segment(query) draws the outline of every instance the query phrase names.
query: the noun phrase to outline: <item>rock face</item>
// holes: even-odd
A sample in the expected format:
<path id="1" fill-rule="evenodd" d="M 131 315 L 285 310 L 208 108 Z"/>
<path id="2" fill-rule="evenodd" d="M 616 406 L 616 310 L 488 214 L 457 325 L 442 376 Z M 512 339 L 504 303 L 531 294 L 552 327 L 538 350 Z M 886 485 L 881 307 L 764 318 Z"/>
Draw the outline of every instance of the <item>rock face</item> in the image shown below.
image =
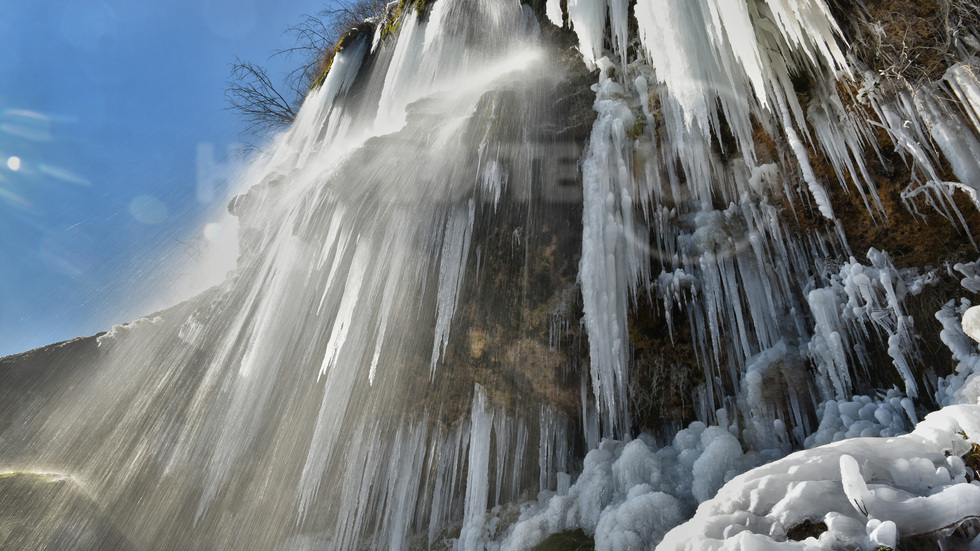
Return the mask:
<path id="1" fill-rule="evenodd" d="M 909 430 L 919 415 L 967 392 L 975 351 L 963 345 L 957 316 L 980 289 L 977 259 L 980 113 L 978 10 L 967 2 L 919 3 L 902 18 L 899 2 L 689 2 L 441 0 L 398 4 L 385 21 L 364 24 L 342 42 L 291 128 L 249 172 L 249 190 L 228 205 L 242 225 L 240 267 L 229 281 L 195 299 L 111 332 L 0 359 L 0 469 L 48 465 L 72 478 L 12 477 L 11 507 L 43 529 L 28 534 L 23 519 L 1 534 L 12 547 L 60 541 L 60 523 L 92 526 L 72 535 L 76 546 L 188 548 L 420 548 L 457 537 L 457 548 L 525 548 L 543 541 L 548 532 L 620 530 L 595 542 L 654 542 L 739 471 L 799 448 L 855 435 L 887 435 Z M 508 533 L 517 505 L 541 493 L 555 505 Z M 640 517 L 622 503 L 629 496 L 662 513 L 638 535 L 627 533 Z M 570 492 L 571 479 L 584 469 L 591 474 Z"/>
<path id="2" fill-rule="evenodd" d="M 95 374 L 98 368 L 100 355 L 97 343 L 98 336 L 79 338 L 18 354 L 0 358 L 0 435 L 6 441 L 16 441 L 18 430 L 52 402 L 62 398 L 74 386 Z M 7 453 L 17 453 L 8 446 Z"/>
<path id="3" fill-rule="evenodd" d="M 0 474 L 0 541 L 8 549 L 62 549 L 127 551 L 136 549 L 117 528 L 111 518 L 105 515 L 93 497 L 86 494 L 83 488 L 69 478 L 61 475 L 40 473 L 19 472 Z"/>
<path id="4" fill-rule="evenodd" d="M 850 2 L 829 2 L 853 73 L 836 81 L 835 101 L 842 108 L 836 116 L 871 121 L 853 155 L 864 167 L 844 169 L 830 144 L 821 144 L 819 125 L 826 119 L 826 83 L 810 71 L 792 74 L 792 90 L 807 121 L 800 131 L 814 135 L 816 142 L 808 147 L 807 159 L 817 180 L 827 184 L 839 250 L 827 256 L 825 268 L 847 263 L 850 258 L 868 265 L 868 250 L 884 251 L 893 267 L 905 274 L 928 274 L 929 284 L 903 295 L 901 307 L 916 335 L 908 344 L 909 370 L 918 388 L 935 388 L 937 379 L 953 374 L 957 362 L 939 337 L 943 327 L 936 315 L 948 301 L 975 300 L 975 290 L 966 284 L 977 256 L 976 240 L 980 224 L 980 214 L 970 195 L 971 184 L 950 187 L 934 197 L 928 193 L 930 179 L 968 182 L 974 178 L 952 168 L 956 163 L 939 135 L 919 134 L 911 139 L 891 127 L 898 120 L 908 127 L 924 123 L 913 107 L 896 119 L 888 101 L 904 102 L 917 95 L 964 107 L 961 112 L 954 108 L 946 115 L 954 120 L 973 115 L 956 90 L 960 70 L 974 75 L 980 12 L 968 3 L 923 2 L 909 7 L 900 2 L 871 2 L 864 6 Z M 672 388 L 696 388 L 713 375 L 705 372 L 705 359 L 685 350 L 695 350 L 701 338 L 684 329 L 668 338 L 664 315 L 675 327 L 690 324 L 691 308 L 670 311 L 638 307 L 630 313 L 630 332 L 635 351 L 634 380 L 660 381 Z M 893 365 L 887 335 L 851 344 L 860 349 L 850 375 L 854 394 L 870 393 L 893 386 L 906 387 Z M 693 401 L 680 398 L 691 391 L 652 398 L 641 384 L 632 403 L 642 425 L 653 431 L 663 430 L 665 421 L 675 428 L 702 417 Z M 817 235 L 827 230 L 827 221 L 805 191 L 783 197 L 779 217 L 786 222 L 789 232 Z M 785 162 L 787 144 L 757 123 L 753 128 L 754 149 L 760 164 Z M 724 119 L 713 149 L 725 164 L 739 158 L 729 152 L 737 145 Z M 739 377 L 721 370 L 714 376 L 722 379 L 720 394 L 738 395 Z M 812 360 L 805 351 L 793 370 L 814 373 Z M 922 407 L 933 410 L 938 404 L 930 391 L 917 396 Z M 800 390 L 813 383 L 774 382 L 779 388 Z M 978 128 L 964 129 L 964 143 L 973 143 Z M 925 156 L 915 157 L 920 147 Z"/>

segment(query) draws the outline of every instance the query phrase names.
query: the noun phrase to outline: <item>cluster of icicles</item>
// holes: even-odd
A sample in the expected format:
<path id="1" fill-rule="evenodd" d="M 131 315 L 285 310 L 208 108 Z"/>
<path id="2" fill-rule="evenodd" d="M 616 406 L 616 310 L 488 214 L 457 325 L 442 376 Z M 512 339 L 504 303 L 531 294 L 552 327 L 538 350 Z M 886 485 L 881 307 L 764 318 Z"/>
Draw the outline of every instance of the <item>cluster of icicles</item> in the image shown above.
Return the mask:
<path id="1" fill-rule="evenodd" d="M 644 0 L 635 4 L 636 36 L 630 33 L 628 0 L 567 0 L 567 17 L 587 68 L 596 70 L 594 124 L 580 163 L 584 197 L 579 280 L 590 359 L 578 421 L 547 405 L 517 415 L 491 403 L 492 389 L 475 386 L 469 410 L 444 425 L 439 404 L 411 404 L 405 389 L 440 383 L 462 287 L 482 258 L 473 234 L 478 221 L 494 214 L 519 180 L 489 140 L 463 140 L 486 93 L 505 88 L 529 95 L 549 66 L 538 20 L 516 0 L 437 0 L 425 19 L 406 7 L 392 37 L 384 23 L 339 51 L 322 86 L 310 93 L 291 129 L 249 171 L 251 190 L 232 205 L 243 214 L 242 257 L 234 280 L 159 320 L 109 335 L 103 378 L 76 390 L 88 403 L 65 402 L 24 434 L 5 435 L 40 457 L 17 460 L 63 466 L 109 503 L 136 492 L 147 498 L 118 514 L 153 542 L 278 549 L 428 548 L 450 542 L 457 549 L 527 549 L 557 531 L 584 527 L 600 549 L 651 549 L 737 474 L 807 446 L 854 436 L 898 435 L 914 426 L 918 385 L 910 369 L 916 330 L 902 303 L 933 281 L 930 273 L 896 269 L 884 251 L 853 257 L 832 208 L 831 193 L 858 193 L 873 217 L 884 216 L 865 162 L 873 124 L 882 126 L 914 170 L 905 196 L 921 195 L 957 224 L 962 219 L 951 194 L 980 184 L 980 83 L 968 61 L 950 68 L 942 82 L 886 96 L 844 56 L 841 33 L 823 0 Z M 699 420 L 661 448 L 646 435 L 630 441 L 628 309 L 653 305 L 670 321 L 677 308 L 685 312 L 707 382 L 694 390 Z M 756 546 L 785 540 L 786 530 L 823 505 L 832 521 L 828 537 L 787 548 L 829 548 L 849 538 L 861 545 L 889 541 L 898 518 L 861 521 L 846 498 L 807 503 L 806 474 L 787 475 L 797 463 L 769 463 L 781 485 L 731 486 L 762 508 L 741 515 L 723 505 L 699 509 L 699 524 L 670 533 L 670 548 L 705 549 L 730 537 Z M 971 375 L 977 353 L 957 331 L 964 304 L 950 304 L 940 318 L 961 370 L 940 389 L 946 403 L 976 401 Z M 852 379 L 869 361 L 859 344 L 882 341 L 906 387 L 880 397 L 852 397 Z M 928 488 L 964 483 L 965 470 L 937 449 L 929 464 L 889 470 L 906 499 Z M 848 459 L 812 476 L 826 495 L 869 495 Z M 824 231 L 797 232 L 783 209 L 784 199 L 809 205 L 825 219 Z M 980 439 L 964 408 L 930 424 L 933 441 L 961 432 Z M 759 131 L 786 148 L 774 162 L 760 163 L 754 147 Z M 838 181 L 818 180 L 809 160 L 813 151 L 832 163 Z M 791 82 L 799 74 L 813 81 L 812 98 L 804 111 Z M 839 96 L 839 80 L 856 84 L 861 104 Z M 547 0 L 547 18 L 563 26 L 560 0 Z M 591 450 L 581 465 L 573 456 L 576 437 Z M 921 443 L 889 447 L 889 453 L 921 453 Z M 820 427 L 811 426 L 807 413 L 819 402 Z M 956 183 L 938 177 L 942 163 L 951 166 Z M 422 356 L 423 373 L 401 367 Z M 413 329 L 433 327 L 422 344 Z M 723 387 L 721 374 L 736 385 L 734 396 Z M 556 315 L 556 335 L 569 323 Z"/>
<path id="2" fill-rule="evenodd" d="M 666 317 L 677 305 L 688 315 L 702 365 L 737 382 L 736 397 L 727 398 L 718 376 L 700 388 L 701 420 L 664 447 L 590 442 L 592 449 L 578 483 L 527 508 L 500 548 L 527 548 L 546 534 L 581 526 L 594 535 L 598 549 L 646 549 L 656 545 L 675 524 L 737 474 L 792 450 L 857 437 L 896 436 L 917 425 L 913 399 L 921 392 L 910 367 L 918 353 L 913 319 L 905 313 L 904 300 L 936 281 L 936 270 L 896 270 L 887 253 L 871 248 L 865 264 L 853 257 L 829 198 L 831 193 L 858 193 L 872 219 L 885 216 L 863 156 L 877 148 L 872 126 L 883 128 L 912 171 L 902 195 L 912 210 L 916 196 L 971 235 L 952 194 L 963 190 L 976 205 L 980 175 L 980 85 L 975 58 L 950 67 L 941 81 L 884 94 L 880 75 L 861 70 L 841 52 L 842 34 L 823 1 L 649 1 L 634 5 L 639 36 L 630 36 L 626 1 L 568 1 L 566 18 L 578 35 L 585 63 L 600 70 L 595 107 L 598 115 L 583 162 L 585 209 L 581 273 L 595 402 L 611 435 L 626 425 L 627 302 L 642 308 L 645 296 L 661 300 Z M 877 442 L 842 442 L 837 448 L 798 454 L 732 481 L 714 501 L 698 509 L 698 517 L 667 535 L 659 549 L 776 549 L 894 548 L 900 535 L 931 534 L 940 539 L 980 512 L 980 489 L 962 467 L 963 439 L 977 439 L 976 345 L 964 336 L 958 321 L 970 303 L 965 298 L 935 314 L 944 324 L 943 338 L 959 364 L 956 374 L 940 382 L 936 397 L 941 404 L 974 404 L 940 414 L 921 432 L 929 437 Z M 905 387 L 878 397 L 852 396 L 852 377 L 870 367 L 865 345 L 874 342 L 885 348 Z M 781 200 L 798 195 L 828 221 L 826 232 L 799 234 L 780 216 Z M 758 163 L 753 142 L 758 128 L 787 148 L 775 164 Z M 826 520 L 829 531 L 805 542 L 788 541 L 787 529 L 809 519 Z M 833 166 L 837 182 L 818 180 L 809 160 L 815 150 Z M 806 111 L 798 102 L 791 75 L 812 78 L 813 91 Z M 724 145 L 723 124 L 736 142 L 727 162 L 720 161 L 711 141 Z M 802 411 L 817 399 L 820 427 L 811 427 Z M 954 266 L 971 292 L 974 264 Z M 816 366 L 815 389 L 799 381 L 807 365 Z M 548 0 L 548 17 L 562 25 L 559 0 Z M 838 81 L 854 83 L 855 97 L 842 98 Z M 958 181 L 940 179 L 939 164 L 948 164 Z M 861 469 L 880 487 L 868 493 Z M 649 273 L 651 256 L 664 270 L 658 275 Z M 626 56 L 631 47 L 640 51 L 635 60 Z"/>

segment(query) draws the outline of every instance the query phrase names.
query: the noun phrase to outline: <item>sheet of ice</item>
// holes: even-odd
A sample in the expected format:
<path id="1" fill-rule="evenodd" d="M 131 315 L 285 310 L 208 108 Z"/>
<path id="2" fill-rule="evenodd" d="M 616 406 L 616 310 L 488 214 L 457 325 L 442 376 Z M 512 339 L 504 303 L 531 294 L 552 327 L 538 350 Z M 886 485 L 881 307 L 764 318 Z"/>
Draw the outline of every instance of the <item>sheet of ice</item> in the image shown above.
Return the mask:
<path id="1" fill-rule="evenodd" d="M 948 84 L 959 101 L 975 131 L 980 135 L 980 81 L 977 77 L 975 68 L 965 64 L 955 64 L 947 70 L 943 78 Z"/>
<path id="2" fill-rule="evenodd" d="M 631 37 L 626 0 L 568 0 L 568 15 L 587 66 L 598 69 L 594 125 L 583 160 L 583 247 L 579 274 L 592 364 L 581 388 L 580 428 L 588 449 L 580 474 L 570 459 L 571 423 L 556 407 L 527 408 L 520 416 L 491 406 L 478 386 L 469 413 L 448 427 L 432 404 L 414 404 L 398 391 L 417 379 L 403 364 L 419 354 L 433 384 L 453 326 L 477 219 L 476 198 L 491 198 L 495 209 L 509 192 L 500 157 L 482 149 L 475 171 L 460 138 L 486 94 L 519 89 L 535 78 L 537 23 L 517 0 L 439 0 L 425 19 L 405 9 L 396 37 L 357 40 L 338 54 L 324 84 L 309 95 L 292 129 L 278 137 L 247 178 L 255 187 L 234 202 L 244 220 L 241 285 L 218 291 L 185 319 L 161 320 L 160 339 L 140 339 L 138 325 L 98 340 L 110 359 L 104 375 L 82 388 L 95 406 L 66 405 L 39 423 L 31 442 L 51 458 L 77 460 L 107 503 L 121 503 L 147 472 L 166 474 L 133 514 L 147 534 L 175 534 L 163 524 L 197 505 L 192 529 L 234 530 L 217 541 L 272 548 L 278 534 L 300 526 L 321 532 L 285 542 L 330 548 L 406 548 L 411 534 L 434 545 L 447 528 L 460 527 L 459 549 L 525 549 L 560 530 L 581 526 L 605 549 L 651 547 L 664 538 L 663 548 L 824 548 L 893 543 L 911 530 L 929 530 L 977 509 L 976 485 L 968 484 L 961 455 L 977 437 L 975 406 L 949 406 L 901 437 L 915 422 L 914 327 L 902 300 L 927 284 L 872 249 L 867 261 L 826 262 L 850 254 L 830 204 L 832 189 L 812 170 L 810 154 L 827 156 L 838 179 L 853 179 L 870 210 L 878 207 L 861 157 L 870 127 L 841 105 L 836 78 L 848 75 L 839 30 L 823 0 L 652 0 L 636 3 L 637 34 Z M 953 193 L 977 189 L 980 88 L 971 63 L 948 70 L 945 88 L 928 84 L 887 94 L 867 88 L 862 97 L 913 170 L 905 201 L 927 204 L 963 224 Z M 626 443 L 602 436 L 628 437 L 628 305 L 647 298 L 661 303 L 672 331 L 676 309 L 684 314 L 706 382 L 692 392 L 698 419 L 660 449 L 646 435 Z M 942 403 L 976 402 L 980 394 L 977 346 L 965 336 L 959 318 L 970 304 L 950 302 L 937 316 L 958 369 L 941 383 L 936 398 Z M 876 339 L 883 343 L 906 387 L 873 397 L 851 397 L 852 377 L 865 362 L 860 345 Z M 827 226 L 801 236 L 779 211 L 786 204 L 815 205 Z M 806 400 L 822 400 L 818 426 L 807 447 L 863 435 L 808 450 L 738 476 L 804 442 L 809 431 Z M 805 519 L 825 521 L 830 530 L 813 542 L 785 542 L 786 531 Z M 794 377 L 808 352 L 825 379 L 820 398 Z M 516 501 L 536 480 L 539 493 L 508 529 L 499 504 Z M 791 149 L 760 165 L 755 145 L 758 132 Z M 814 98 L 805 113 L 792 86 L 795 74 L 813 81 Z M 958 265 L 968 291 L 980 289 L 976 265 Z M 561 2 L 547 1 L 547 16 L 560 25 Z M 527 242 L 527 232 L 514 228 L 514 247 Z M 132 363 L 134 357 L 160 358 L 154 363 Z M 667 532 L 698 509 L 692 522 Z M 958 181 L 940 177 L 946 164 Z M 170 455 L 155 453 L 173 440 Z"/>
<path id="3" fill-rule="evenodd" d="M 959 183 L 967 189 L 976 207 L 980 209 L 980 201 L 977 196 L 980 185 L 980 142 L 964 122 L 959 113 L 952 113 L 938 102 L 938 94 L 930 93 L 915 94 L 917 111 L 922 121 L 929 130 L 932 138 L 944 155 Z M 976 92 L 975 83 L 973 88 L 967 87 Z"/>
<path id="4" fill-rule="evenodd" d="M 286 142 L 275 149 L 273 164 L 284 162 L 295 156 L 301 166 L 307 160 L 312 152 L 322 150 L 317 145 L 317 141 L 320 137 L 319 129 L 325 125 L 333 110 L 335 99 L 348 91 L 358 73 L 369 46 L 365 36 L 357 39 L 336 56 L 329 73 L 321 86 L 310 94 L 304 102 L 289 133 L 285 134 Z"/>
<path id="5" fill-rule="evenodd" d="M 804 181 L 817 208 L 828 220 L 835 220 L 828 188 L 816 178 L 808 157 L 809 123 L 798 101 L 789 75 L 804 71 L 821 81 L 824 90 L 834 90 L 835 71 L 848 72 L 837 42 L 839 31 L 824 2 L 715 2 L 699 3 L 658 0 L 636 4 L 635 13 L 641 47 L 634 62 L 621 65 L 625 12 L 621 2 L 570 3 L 569 13 L 586 61 L 600 68 L 595 107 L 599 115 L 583 160 L 585 200 L 583 255 L 580 271 L 591 350 L 593 392 L 600 417 L 614 414 L 616 380 L 625 378 L 616 334 L 625 334 L 626 318 L 619 304 L 656 291 L 672 332 L 674 308 L 682 308 L 690 321 L 699 359 L 712 372 L 739 381 L 749 358 L 780 343 L 809 337 L 807 328 L 784 321 L 806 307 L 795 290 L 812 276 L 815 251 L 783 226 L 771 195 L 791 196 L 793 179 Z M 839 100 L 826 102 L 817 125 L 842 175 L 867 177 L 860 155 L 867 130 L 842 111 Z M 770 134 L 790 144 L 794 159 L 757 167 L 753 119 Z M 848 392 L 850 363 L 841 341 L 835 346 L 831 329 L 821 347 L 837 365 L 828 371 L 841 395 Z M 708 383 L 698 408 L 709 423 L 720 406 L 724 388 Z M 592 26 L 599 16 L 590 9 L 608 10 L 611 52 L 601 52 Z M 651 258 L 661 261 L 664 275 L 654 280 L 647 276 Z M 655 235 L 653 248 L 634 236 Z M 834 235 L 830 249 L 847 246 Z M 721 155 L 708 144 L 720 143 Z M 898 354 L 903 340 L 891 348 Z M 625 248 L 615 233 L 625 236 Z M 846 135 L 843 149 L 836 143 Z"/>
<path id="6" fill-rule="evenodd" d="M 476 112 L 482 97 L 512 93 L 541 101 L 550 73 L 533 66 L 544 61 L 532 13 L 515 0 L 444 0 L 434 4 L 425 22 L 406 9 L 398 31 L 371 45 L 366 35 L 339 51 L 322 86 L 309 93 L 292 128 L 277 137 L 243 174 L 244 191 L 229 206 L 241 223 L 241 256 L 233 281 L 175 309 L 147 331 L 134 323 L 99 339 L 99 376 L 78 383 L 79 400 L 63 400 L 17 436 L 39 455 L 70 464 L 125 526 L 143 526 L 135 546 L 289 548 L 310 542 L 329 549 L 407 548 L 410 540 L 435 540 L 466 520 L 481 526 L 489 499 L 513 503 L 523 491 L 537 491 L 539 479 L 554 490 L 558 471 L 570 473 L 568 423 L 564 412 L 529 409 L 518 414 L 487 407 L 483 415 L 494 420 L 488 433 L 479 406 L 456 417 L 439 409 L 448 393 L 444 380 L 426 380 L 445 349 L 473 262 L 470 253 L 477 215 L 492 219 L 491 204 L 480 205 L 479 141 L 469 135 L 502 119 Z M 484 191 L 510 208 L 525 209 L 491 170 Z M 522 138 L 544 124 L 538 113 L 508 122 Z M 482 159 L 503 165 L 506 158 L 488 155 Z M 539 442 L 540 427 L 547 427 L 547 443 Z M 10 458 L 6 431 L 1 455 Z M 519 141 L 514 147 L 532 150 L 532 142 Z M 525 244 L 537 237 L 525 231 Z"/>

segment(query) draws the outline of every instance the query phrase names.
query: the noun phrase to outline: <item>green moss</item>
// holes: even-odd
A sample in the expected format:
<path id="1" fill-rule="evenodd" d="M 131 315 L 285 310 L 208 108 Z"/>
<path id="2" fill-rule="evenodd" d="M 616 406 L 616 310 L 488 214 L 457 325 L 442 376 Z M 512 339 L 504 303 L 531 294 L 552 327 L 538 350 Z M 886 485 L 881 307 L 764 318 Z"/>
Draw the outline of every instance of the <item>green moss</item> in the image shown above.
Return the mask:
<path id="1" fill-rule="evenodd" d="M 590 551 L 595 549 L 594 539 L 588 535 L 581 529 L 576 529 L 557 533 L 550 536 L 541 543 L 533 548 L 532 551 Z"/>
<path id="2" fill-rule="evenodd" d="M 644 130 L 647 125 L 647 121 L 645 117 L 637 117 L 634 123 L 631 128 L 627 129 L 627 134 L 632 140 L 636 140 L 642 135 Z"/>
<path id="3" fill-rule="evenodd" d="M 400 26 L 405 0 L 402 0 L 399 4 L 394 14 L 390 18 L 386 18 L 383 24 L 382 31 L 382 39 L 383 39 L 397 32 Z"/>
<path id="4" fill-rule="evenodd" d="M 322 86 L 332 65 L 333 57 L 332 55 L 326 67 L 320 74 L 311 84 L 309 90 L 312 91 Z"/>
<path id="5" fill-rule="evenodd" d="M 420 18 L 424 18 L 427 14 L 435 0 L 401 0 L 399 6 L 399 13 L 410 6 L 414 7 L 416 13 Z"/>
<path id="6" fill-rule="evenodd" d="M 435 0 L 400 0 L 394 14 L 383 23 L 381 34 L 383 39 L 398 32 L 402 21 L 403 15 L 408 9 L 413 7 L 420 19 L 424 19 Z"/>
<path id="7" fill-rule="evenodd" d="M 369 23 L 364 23 L 349 30 L 343 35 L 334 48 L 325 54 L 320 64 L 323 68 L 318 77 L 310 85 L 310 91 L 314 90 L 322 86 L 331 68 L 336 55 L 351 44 L 358 38 L 365 34 L 373 33 L 374 29 L 373 25 Z"/>

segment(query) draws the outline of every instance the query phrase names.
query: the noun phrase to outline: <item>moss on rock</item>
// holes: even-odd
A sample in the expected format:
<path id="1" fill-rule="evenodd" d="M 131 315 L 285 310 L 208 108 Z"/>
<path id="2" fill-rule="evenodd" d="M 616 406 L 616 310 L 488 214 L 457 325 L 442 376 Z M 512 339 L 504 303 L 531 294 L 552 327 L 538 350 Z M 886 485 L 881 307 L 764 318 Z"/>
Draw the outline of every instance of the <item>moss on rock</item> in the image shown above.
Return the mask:
<path id="1" fill-rule="evenodd" d="M 556 533 L 551 535 L 539 544 L 531 549 L 534 551 L 591 551 L 595 549 L 595 545 L 593 537 L 588 535 L 581 529 L 576 529 Z"/>

